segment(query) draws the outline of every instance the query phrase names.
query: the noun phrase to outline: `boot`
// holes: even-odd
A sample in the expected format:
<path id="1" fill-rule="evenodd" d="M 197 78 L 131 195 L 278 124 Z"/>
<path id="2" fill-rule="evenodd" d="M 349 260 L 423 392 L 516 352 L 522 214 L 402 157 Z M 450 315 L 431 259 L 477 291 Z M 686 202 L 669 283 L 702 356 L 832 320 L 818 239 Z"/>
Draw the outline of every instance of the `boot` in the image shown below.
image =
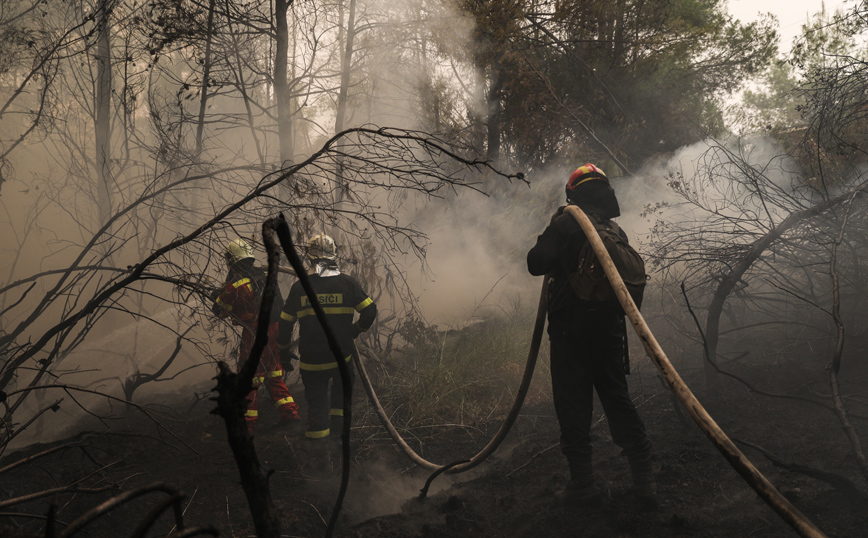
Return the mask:
<path id="1" fill-rule="evenodd" d="M 568 460 L 570 472 L 570 480 L 567 484 L 564 490 L 556 493 L 555 497 L 562 502 L 569 505 L 586 505 L 596 503 L 601 499 L 600 490 L 595 483 L 593 476 L 592 467 L 590 460 L 583 458 L 573 458 Z"/>
<path id="2" fill-rule="evenodd" d="M 582 480 L 570 480 L 567 484 L 564 490 L 555 493 L 555 498 L 564 504 L 574 506 L 590 505 L 599 502 L 601 498 L 600 490 L 595 483 L 592 476 Z"/>
<path id="3" fill-rule="evenodd" d="M 650 455 L 644 458 L 630 458 L 629 460 L 633 485 L 631 492 L 635 495 L 644 503 L 649 506 L 656 507 L 657 503 L 656 492 L 656 484 L 653 475 Z"/>

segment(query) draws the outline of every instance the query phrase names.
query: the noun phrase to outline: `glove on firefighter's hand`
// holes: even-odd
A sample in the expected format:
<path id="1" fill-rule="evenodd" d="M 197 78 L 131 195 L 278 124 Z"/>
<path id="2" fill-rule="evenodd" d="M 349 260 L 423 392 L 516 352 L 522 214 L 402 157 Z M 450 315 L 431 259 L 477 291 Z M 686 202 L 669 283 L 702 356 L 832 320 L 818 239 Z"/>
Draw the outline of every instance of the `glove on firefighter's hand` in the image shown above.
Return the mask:
<path id="1" fill-rule="evenodd" d="M 353 324 L 351 328 L 351 336 L 354 341 L 363 331 L 359 328 L 357 324 Z"/>
<path id="2" fill-rule="evenodd" d="M 292 351 L 288 346 L 287 348 L 279 350 L 279 359 L 282 369 L 286 372 L 290 372 L 294 370 L 294 367 L 292 363 L 293 360 L 300 360 Z"/>
<path id="3" fill-rule="evenodd" d="M 560 206 L 552 216 L 550 220 L 551 221 L 555 220 L 558 217 L 563 214 L 564 210 L 566 206 Z"/>
<path id="4" fill-rule="evenodd" d="M 209 294 L 209 299 L 212 301 L 216 301 L 219 296 L 221 295 L 222 289 L 223 288 L 213 288 Z"/>

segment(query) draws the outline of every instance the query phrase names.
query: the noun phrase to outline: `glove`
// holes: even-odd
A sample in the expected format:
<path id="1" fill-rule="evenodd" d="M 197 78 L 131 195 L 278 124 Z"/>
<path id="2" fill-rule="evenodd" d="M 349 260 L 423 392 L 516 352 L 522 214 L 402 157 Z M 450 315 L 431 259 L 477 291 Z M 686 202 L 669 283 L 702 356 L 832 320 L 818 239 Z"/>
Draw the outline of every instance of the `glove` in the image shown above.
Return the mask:
<path id="1" fill-rule="evenodd" d="M 290 347 L 286 347 L 285 349 L 279 349 L 279 361 L 283 370 L 286 372 L 290 372 L 294 370 L 294 367 L 292 363 L 293 360 L 300 360 L 292 351 Z"/>
<path id="2" fill-rule="evenodd" d="M 222 286 L 212 287 L 209 293 L 209 299 L 212 301 L 216 301 L 217 298 L 221 295 L 224 290 L 224 286 Z"/>
<path id="3" fill-rule="evenodd" d="M 363 331 L 359 328 L 357 324 L 353 324 L 351 328 L 351 336 L 354 341 Z"/>
<path id="4" fill-rule="evenodd" d="M 555 220 L 558 217 L 563 214 L 564 210 L 566 206 L 560 206 L 557 210 L 552 216 L 550 220 L 551 221 Z"/>

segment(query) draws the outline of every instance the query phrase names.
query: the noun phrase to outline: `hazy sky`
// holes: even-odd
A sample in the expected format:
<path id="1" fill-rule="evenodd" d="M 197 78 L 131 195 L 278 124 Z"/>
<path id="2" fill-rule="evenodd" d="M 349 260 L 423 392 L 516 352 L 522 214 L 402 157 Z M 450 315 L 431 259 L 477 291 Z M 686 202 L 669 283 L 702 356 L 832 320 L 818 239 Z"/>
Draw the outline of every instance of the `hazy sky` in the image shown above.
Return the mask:
<path id="1" fill-rule="evenodd" d="M 771 13 L 777 16 L 779 21 L 779 32 L 781 36 L 780 51 L 785 52 L 790 49 L 792 41 L 800 32 L 802 24 L 807 23 L 808 16 L 820 11 L 825 3 L 827 12 L 833 12 L 839 9 L 847 10 L 855 6 L 855 0 L 831 0 L 824 2 L 820 0 L 728 0 L 728 11 L 736 18 L 746 22 L 754 20 L 762 13 Z"/>

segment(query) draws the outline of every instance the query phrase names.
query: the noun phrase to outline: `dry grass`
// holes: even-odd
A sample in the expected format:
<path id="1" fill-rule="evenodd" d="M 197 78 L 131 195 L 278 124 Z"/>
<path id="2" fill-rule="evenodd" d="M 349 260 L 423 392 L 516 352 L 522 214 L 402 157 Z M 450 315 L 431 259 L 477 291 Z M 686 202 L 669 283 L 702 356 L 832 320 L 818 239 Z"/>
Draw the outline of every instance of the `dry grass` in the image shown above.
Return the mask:
<path id="1" fill-rule="evenodd" d="M 426 338 L 419 338 L 418 324 L 414 324 L 414 344 L 405 347 L 378 371 L 378 390 L 381 400 L 398 427 L 409 428 L 447 423 L 473 425 L 502 418 L 511 407 L 523 373 L 532 335 L 535 311 L 515 302 L 510 307 L 463 324 L 461 328 L 451 328 L 442 331 L 428 330 Z M 550 384 L 548 373 L 547 346 L 543 347 L 527 402 L 531 402 L 548 397 Z"/>

